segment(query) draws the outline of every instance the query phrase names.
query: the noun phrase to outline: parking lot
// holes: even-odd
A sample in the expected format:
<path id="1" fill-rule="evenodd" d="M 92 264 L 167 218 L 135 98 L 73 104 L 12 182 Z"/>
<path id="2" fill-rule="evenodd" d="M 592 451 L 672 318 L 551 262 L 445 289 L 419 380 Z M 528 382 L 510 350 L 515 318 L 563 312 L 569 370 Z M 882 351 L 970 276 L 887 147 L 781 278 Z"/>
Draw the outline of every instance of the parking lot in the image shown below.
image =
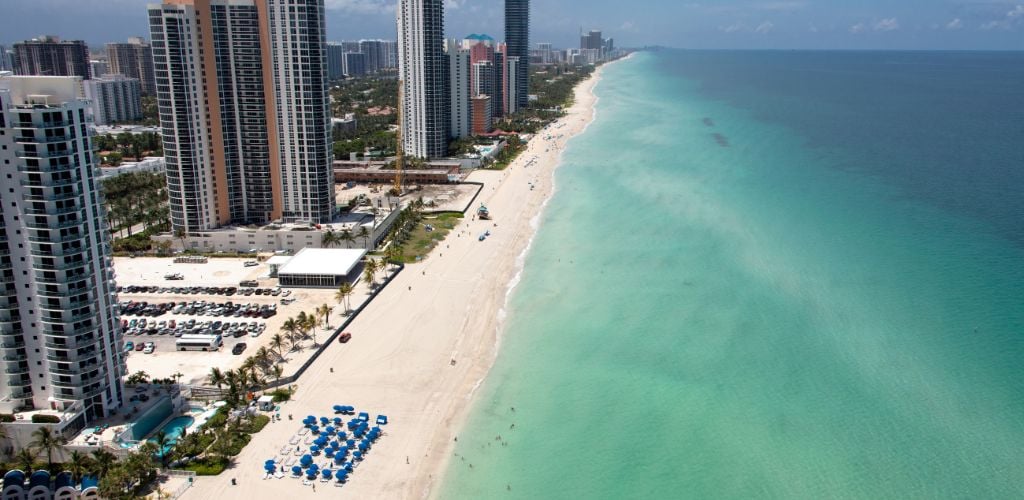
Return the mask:
<path id="1" fill-rule="evenodd" d="M 271 337 L 280 331 L 284 321 L 304 311 L 309 315 L 318 306 L 325 303 L 336 308 L 330 323 L 333 327 L 341 321 L 341 311 L 334 299 L 334 289 L 277 289 L 277 280 L 263 277 L 268 271 L 266 265 L 245 266 L 245 262 L 253 259 L 211 258 L 208 263 L 175 263 L 169 258 L 118 258 L 114 264 L 120 289 L 119 300 L 122 305 L 147 303 L 122 313 L 122 320 L 136 320 L 135 330 L 127 329 L 124 342 L 133 342 L 132 351 L 127 357 L 128 373 L 144 371 L 152 377 L 165 378 L 181 373 L 183 383 L 204 383 L 213 366 L 225 370 L 234 369 L 261 346 L 269 347 Z M 225 344 L 217 352 L 176 351 L 176 333 L 186 334 L 212 332 L 217 321 Z M 287 370 L 309 356 L 311 343 L 306 341 L 303 350 L 284 354 L 289 361 L 283 366 Z M 139 343 L 153 342 L 155 349 L 150 355 L 136 350 Z M 238 343 L 246 343 L 246 350 L 237 355 L 231 353 Z M 255 280 L 256 287 L 238 287 L 241 281 Z M 163 277 L 170 274 L 182 274 L 182 280 L 168 280 Z M 327 333 L 323 328 L 315 332 L 321 342 Z M 362 299 L 363 290 L 352 297 L 353 304 Z M 146 329 L 141 332 L 141 319 L 146 319 Z M 275 310 L 275 314 L 263 315 L 267 310 Z"/>

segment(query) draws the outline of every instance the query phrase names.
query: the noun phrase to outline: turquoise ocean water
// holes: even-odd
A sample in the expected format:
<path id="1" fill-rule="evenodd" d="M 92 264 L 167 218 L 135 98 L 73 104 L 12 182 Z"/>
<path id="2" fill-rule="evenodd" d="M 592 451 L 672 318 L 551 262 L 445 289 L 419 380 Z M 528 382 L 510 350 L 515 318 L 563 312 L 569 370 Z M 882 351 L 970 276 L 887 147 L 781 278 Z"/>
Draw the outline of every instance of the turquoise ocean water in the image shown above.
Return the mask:
<path id="1" fill-rule="evenodd" d="M 520 283 L 512 295 L 501 352 L 478 396 L 440 490 L 441 498 L 1024 498 L 1024 55 L 1017 53 L 831 53 L 666 51 L 642 54 L 608 68 L 600 85 L 597 120 L 567 150 Z"/>

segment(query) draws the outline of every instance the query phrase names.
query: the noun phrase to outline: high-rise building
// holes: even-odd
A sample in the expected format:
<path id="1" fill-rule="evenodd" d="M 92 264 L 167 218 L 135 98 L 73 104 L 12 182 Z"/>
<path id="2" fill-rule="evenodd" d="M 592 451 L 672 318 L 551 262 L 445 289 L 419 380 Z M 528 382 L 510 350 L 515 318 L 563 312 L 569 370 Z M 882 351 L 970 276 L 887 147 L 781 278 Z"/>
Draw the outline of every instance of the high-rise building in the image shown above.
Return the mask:
<path id="1" fill-rule="evenodd" d="M 602 32 L 598 30 L 592 30 L 586 34 L 581 34 L 581 38 L 580 49 L 594 49 L 599 50 L 603 49 L 603 43 Z"/>
<path id="2" fill-rule="evenodd" d="M 366 75 L 368 73 L 367 66 L 367 58 L 365 54 L 360 52 L 351 52 L 344 54 L 345 70 L 345 76 L 350 77 L 354 77 Z"/>
<path id="3" fill-rule="evenodd" d="M 403 86 L 402 119 L 402 136 L 404 151 L 409 155 L 424 158 L 433 158 L 446 156 L 450 125 L 450 106 L 448 73 L 449 63 L 444 50 L 444 0 L 398 0 L 397 21 L 399 40 L 399 77 Z"/>
<path id="4" fill-rule="evenodd" d="M 19 75 L 73 76 L 79 76 L 85 79 L 91 78 L 89 51 L 83 40 L 63 41 L 54 36 L 44 36 L 31 40 L 15 43 L 13 47 L 15 55 L 14 68 L 15 73 Z"/>
<path id="5" fill-rule="evenodd" d="M 2 342 L 4 376 L 0 385 L 0 412 L 7 414 L 30 409 L 55 410 L 71 414 L 69 422 L 80 428 L 92 419 L 108 416 L 124 402 L 122 381 L 125 370 L 111 256 L 110 238 L 100 195 L 87 116 L 87 103 L 79 97 L 80 77 L 1 76 L 0 85 L 0 172 L 4 187 L 0 193 L 0 283 L 0 338 Z"/>
<path id="6" fill-rule="evenodd" d="M 366 73 L 375 73 L 382 69 L 385 58 L 383 40 L 360 40 L 359 45 L 359 51 L 365 55 L 366 59 Z"/>
<path id="7" fill-rule="evenodd" d="M 463 47 L 470 49 L 471 64 L 475 65 L 481 62 L 487 62 L 492 67 L 485 73 L 490 80 L 486 82 L 475 81 L 476 73 L 471 74 L 471 85 L 474 95 L 485 94 L 492 97 L 492 118 L 503 115 L 504 90 L 504 54 L 498 51 L 500 47 L 493 38 L 485 34 L 472 34 L 463 39 Z"/>
<path id="8" fill-rule="evenodd" d="M 537 51 L 540 53 L 541 59 L 542 64 L 549 64 L 553 62 L 552 58 L 552 54 L 553 48 L 551 43 L 538 43 L 537 47 L 538 47 Z"/>
<path id="9" fill-rule="evenodd" d="M 382 64 L 383 64 L 382 69 L 394 69 L 398 68 L 398 45 L 396 41 L 392 40 L 384 40 L 382 43 L 382 51 L 384 56 Z"/>
<path id="10" fill-rule="evenodd" d="M 264 223 L 275 220 L 329 223 L 335 211 L 334 185 L 331 167 L 331 142 L 323 0 L 170 0 L 148 6 L 170 201 L 171 222 L 175 230 L 202 231 L 233 223 Z"/>
<path id="11" fill-rule="evenodd" d="M 492 128 L 492 121 L 491 110 L 493 109 L 491 96 L 485 95 L 478 95 L 471 98 L 472 118 L 472 125 L 471 130 L 474 135 L 483 135 L 491 132 Z"/>
<path id="12" fill-rule="evenodd" d="M 141 82 L 143 95 L 155 95 L 155 76 L 154 72 L 152 48 L 143 37 L 129 37 L 127 43 L 108 43 L 106 46 L 110 68 L 109 73 L 121 74 L 127 77 L 137 79 Z"/>
<path id="13" fill-rule="evenodd" d="M 450 137 L 456 139 L 469 136 L 471 132 L 472 111 L 470 101 L 471 96 L 470 77 L 471 68 L 469 51 L 462 48 L 456 40 L 449 40 L 446 45 L 446 50 L 449 60 L 450 131 Z"/>
<path id="14" fill-rule="evenodd" d="M 515 113 L 520 109 L 517 97 L 519 91 L 518 87 L 519 83 L 515 77 L 521 63 L 519 57 L 509 57 L 505 63 L 506 68 L 505 89 L 505 114 L 510 115 Z"/>
<path id="15" fill-rule="evenodd" d="M 97 60 L 90 60 L 90 71 L 94 78 L 100 77 L 101 75 L 110 74 L 108 60 L 99 59 Z"/>
<path id="16" fill-rule="evenodd" d="M 326 44 L 328 73 L 328 78 L 332 80 L 343 78 L 345 74 L 344 70 L 345 64 L 345 53 L 342 44 L 335 42 L 329 42 Z"/>
<path id="17" fill-rule="evenodd" d="M 507 48 L 505 52 L 506 58 L 516 57 L 520 63 L 516 66 L 515 81 L 514 85 L 516 92 L 514 96 L 515 108 L 520 110 L 528 105 L 529 65 L 529 29 L 530 25 L 529 18 L 529 0 L 505 0 L 505 41 Z M 513 79 L 511 74 L 508 79 Z"/>
<path id="18" fill-rule="evenodd" d="M 91 114 L 95 125 L 107 125 L 112 123 L 138 120 L 142 119 L 141 92 L 141 84 L 139 80 L 118 74 L 107 74 L 99 78 L 83 81 L 85 97 L 90 101 Z"/>
<path id="19" fill-rule="evenodd" d="M 10 57 L 8 56 L 8 52 L 5 46 L 0 45 L 0 71 L 13 71 L 13 66 Z"/>

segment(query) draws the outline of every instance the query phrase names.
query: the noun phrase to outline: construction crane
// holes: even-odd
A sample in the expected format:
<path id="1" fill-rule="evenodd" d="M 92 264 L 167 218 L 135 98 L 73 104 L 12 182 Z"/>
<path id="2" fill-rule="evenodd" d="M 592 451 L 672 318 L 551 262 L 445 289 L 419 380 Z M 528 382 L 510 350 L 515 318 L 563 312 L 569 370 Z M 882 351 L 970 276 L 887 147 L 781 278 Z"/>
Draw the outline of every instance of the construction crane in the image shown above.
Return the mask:
<path id="1" fill-rule="evenodd" d="M 404 80 L 398 80 L 398 96 L 397 117 L 398 127 L 396 135 L 397 141 L 395 170 L 396 170 L 393 190 L 396 196 L 401 196 L 402 188 L 404 161 L 403 130 L 403 115 L 402 111 L 404 106 L 403 100 L 404 94 Z"/>

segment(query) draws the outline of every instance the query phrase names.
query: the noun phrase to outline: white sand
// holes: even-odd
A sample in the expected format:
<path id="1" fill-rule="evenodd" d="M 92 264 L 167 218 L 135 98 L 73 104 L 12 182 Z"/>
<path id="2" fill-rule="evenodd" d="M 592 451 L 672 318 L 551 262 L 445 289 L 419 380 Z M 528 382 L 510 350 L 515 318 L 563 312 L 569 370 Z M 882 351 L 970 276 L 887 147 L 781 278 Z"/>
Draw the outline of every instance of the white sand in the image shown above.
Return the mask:
<path id="1" fill-rule="evenodd" d="M 295 420 L 271 423 L 239 455 L 236 466 L 218 477 L 201 477 L 186 495 L 190 498 L 291 498 L 339 495 L 349 498 L 422 498 L 435 495 L 474 392 L 494 362 L 500 327 L 499 312 L 505 304 L 509 286 L 522 264 L 519 259 L 536 230 L 530 224 L 552 192 L 553 174 L 566 141 L 583 130 L 593 117 L 594 89 L 599 72 L 576 88 L 576 102 L 565 117 L 531 140 L 527 149 L 506 171 L 476 171 L 469 179 L 486 183 L 478 201 L 487 204 L 495 221 L 465 220 L 425 262 L 410 266 L 349 326 L 354 338 L 347 344 L 331 346 L 299 381 L 297 395 L 282 408 L 282 416 L 293 415 Z M 382 437 L 343 488 L 316 481 L 316 491 L 293 478 L 262 480 L 264 460 L 277 456 L 307 414 L 330 416 L 334 404 L 354 405 L 358 411 L 387 414 L 391 420 Z M 476 238 L 488 228 L 493 234 L 482 243 Z M 231 477 L 238 479 L 239 486 L 230 486 Z"/>

